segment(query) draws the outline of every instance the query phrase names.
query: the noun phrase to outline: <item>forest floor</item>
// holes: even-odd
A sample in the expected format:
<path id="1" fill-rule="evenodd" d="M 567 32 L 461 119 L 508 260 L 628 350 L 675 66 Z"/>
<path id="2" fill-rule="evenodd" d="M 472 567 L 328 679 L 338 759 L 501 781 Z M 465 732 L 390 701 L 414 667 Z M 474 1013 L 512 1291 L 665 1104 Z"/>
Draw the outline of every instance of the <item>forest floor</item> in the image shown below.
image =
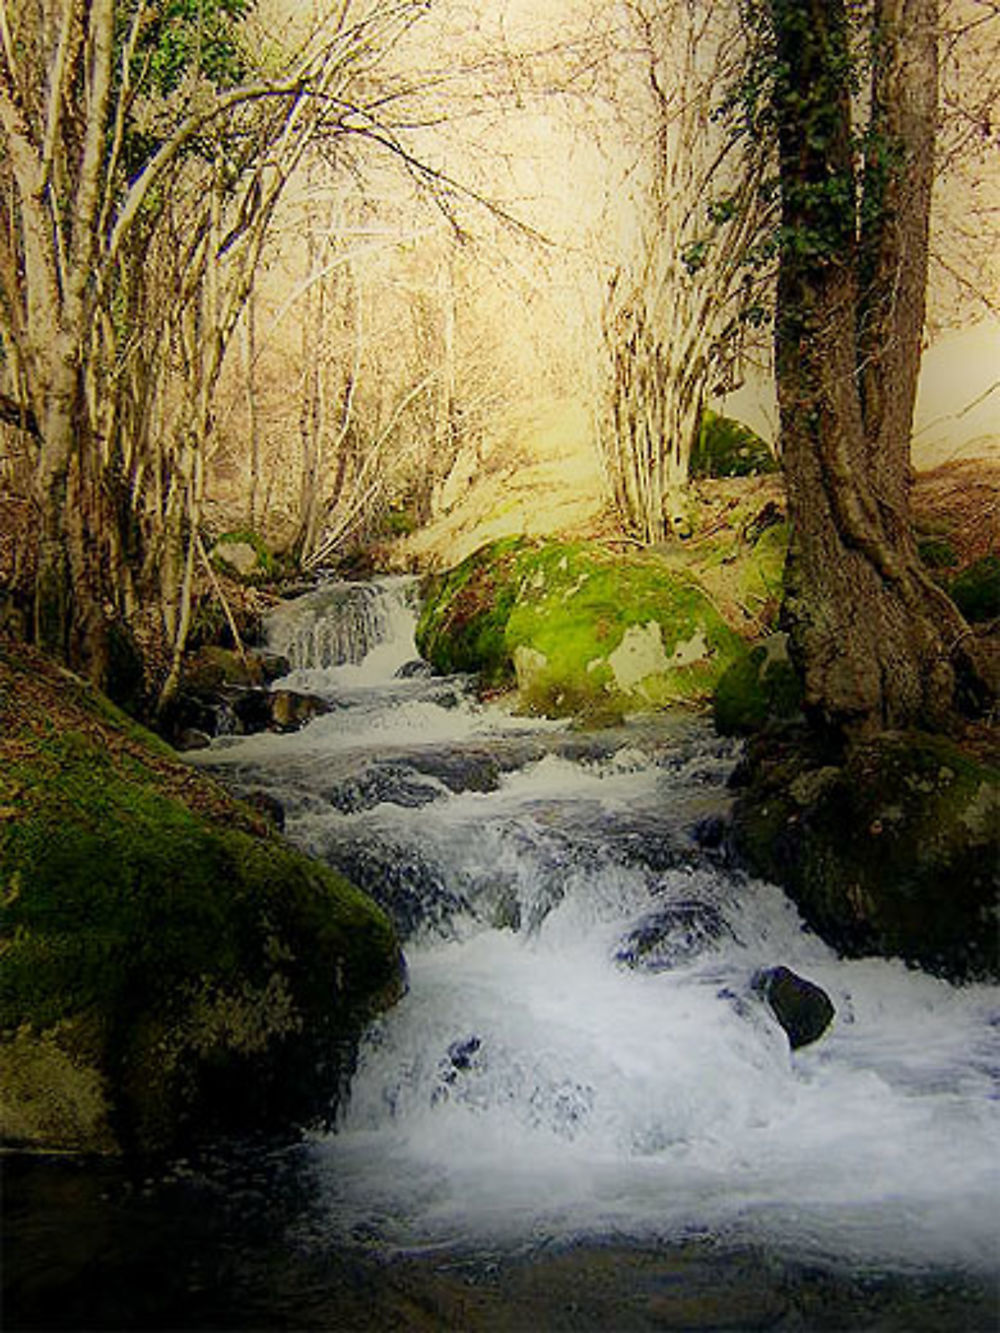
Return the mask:
<path id="1" fill-rule="evenodd" d="M 378 553 L 377 561 L 392 568 L 422 571 L 452 567 L 485 543 L 507 536 L 546 536 L 628 546 L 608 501 L 591 418 L 582 405 L 570 399 L 553 399 L 512 418 L 490 447 L 460 457 L 438 494 L 438 512 L 430 523 Z M 781 476 L 698 480 L 691 485 L 692 537 L 664 545 L 660 552 L 699 578 L 736 631 L 752 637 L 776 609 L 762 604 L 750 609 L 740 595 L 742 542 L 758 515 L 784 513 L 784 490 Z M 986 554 L 1000 550 L 1000 441 L 982 440 L 982 456 L 959 456 L 914 474 L 913 519 L 919 540 L 944 542 L 942 574 L 949 578 Z"/>

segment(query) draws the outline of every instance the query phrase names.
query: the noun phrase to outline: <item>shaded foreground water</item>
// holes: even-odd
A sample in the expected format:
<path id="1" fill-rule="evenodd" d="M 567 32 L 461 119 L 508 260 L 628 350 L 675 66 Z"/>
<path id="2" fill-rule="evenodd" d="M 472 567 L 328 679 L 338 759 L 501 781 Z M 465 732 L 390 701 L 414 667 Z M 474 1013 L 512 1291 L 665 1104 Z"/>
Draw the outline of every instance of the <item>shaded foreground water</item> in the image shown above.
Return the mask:
<path id="1" fill-rule="evenodd" d="M 464 680 L 433 680 L 415 659 L 410 585 L 392 581 L 375 588 L 335 586 L 281 609 L 270 632 L 297 667 L 285 685 L 322 694 L 333 710 L 294 735 L 221 738 L 201 760 L 239 791 L 265 791 L 283 804 L 290 838 L 340 867 L 383 900 L 405 935 L 410 994 L 370 1032 L 336 1130 L 288 1146 L 235 1144 L 137 1180 L 115 1165 L 20 1157 L 5 1162 L 5 1326 L 65 1328 L 872 1329 L 996 1329 L 1000 1179 L 1000 989 L 951 986 L 888 961 L 841 962 L 809 932 L 777 889 L 748 879 L 725 850 L 726 781 L 738 754 L 699 720 L 680 716 L 588 736 L 476 705 Z M 781 964 L 824 986 L 838 1010 L 833 1027 L 817 1044 L 795 1052 L 750 983 L 758 968 Z"/>

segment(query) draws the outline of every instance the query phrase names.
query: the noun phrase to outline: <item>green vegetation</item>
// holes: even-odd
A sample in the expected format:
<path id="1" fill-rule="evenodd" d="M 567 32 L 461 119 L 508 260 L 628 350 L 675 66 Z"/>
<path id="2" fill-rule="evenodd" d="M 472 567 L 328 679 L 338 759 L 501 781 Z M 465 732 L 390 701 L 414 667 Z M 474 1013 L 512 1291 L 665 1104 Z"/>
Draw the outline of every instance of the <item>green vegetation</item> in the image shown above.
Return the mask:
<path id="1" fill-rule="evenodd" d="M 777 634 L 753 648 L 729 667 L 718 680 L 713 703 L 716 729 L 723 735 L 743 735 L 797 719 L 801 716 L 802 700 L 801 682 L 788 657 L 786 634 Z"/>
<path id="2" fill-rule="evenodd" d="M 949 587 L 949 594 L 967 621 L 974 623 L 990 620 L 1000 616 L 1000 556 L 990 555 L 972 563 L 956 577 Z"/>
<path id="3" fill-rule="evenodd" d="M 740 643 L 696 583 L 652 553 L 618 555 L 591 544 L 507 538 L 480 549 L 453 570 L 431 581 L 417 637 L 421 652 L 441 671 L 479 671 L 487 686 L 517 684 L 522 707 L 547 715 L 597 719 L 709 697 L 720 672 L 739 655 Z"/>
<path id="4" fill-rule="evenodd" d="M 0 950 L 0 1069 L 4 1074 L 0 1106 L 4 1135 L 50 1146 L 156 1151 L 199 1136 L 242 1129 L 278 1129 L 329 1115 L 352 1040 L 367 1015 L 399 994 L 399 951 L 388 919 L 348 882 L 288 847 L 259 816 L 177 761 L 171 750 L 85 686 L 34 655 L 0 649 Z"/>
<path id="5" fill-rule="evenodd" d="M 779 465 L 772 451 L 765 441 L 748 427 L 731 418 L 706 410 L 703 414 L 698 436 L 691 454 L 689 469 L 691 477 L 738 477 L 769 474 L 780 471 Z"/>
<path id="6" fill-rule="evenodd" d="M 948 537 L 931 535 L 919 539 L 917 545 L 918 553 L 923 564 L 930 569 L 946 569 L 958 565 L 959 557 Z"/>
<path id="7" fill-rule="evenodd" d="M 886 734 L 853 749 L 841 765 L 792 741 L 762 735 L 753 742 L 735 815 L 738 844 L 755 872 L 784 886 L 822 937 L 846 954 L 893 954 L 953 979 L 1000 975 L 997 874 L 1000 863 L 1000 789 L 997 770 L 970 757 L 947 739 L 914 732 Z"/>

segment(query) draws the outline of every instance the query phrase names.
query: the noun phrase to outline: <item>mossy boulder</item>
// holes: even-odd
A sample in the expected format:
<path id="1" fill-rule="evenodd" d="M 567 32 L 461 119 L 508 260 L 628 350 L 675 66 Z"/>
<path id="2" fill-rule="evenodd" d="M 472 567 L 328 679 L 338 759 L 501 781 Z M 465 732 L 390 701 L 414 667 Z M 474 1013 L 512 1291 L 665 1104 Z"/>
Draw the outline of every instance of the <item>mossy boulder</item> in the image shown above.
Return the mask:
<path id="1" fill-rule="evenodd" d="M 762 475 L 779 472 L 779 464 L 771 449 L 764 440 L 748 427 L 737 421 L 709 410 L 704 412 L 698 436 L 691 454 L 689 472 L 692 477 L 741 477 Z"/>
<path id="2" fill-rule="evenodd" d="M 967 621 L 977 623 L 994 619 L 1000 616 L 1000 556 L 990 555 L 971 563 L 953 580 L 948 589 L 949 594 Z"/>
<path id="3" fill-rule="evenodd" d="M 437 670 L 479 672 L 487 685 L 516 684 L 522 706 L 533 713 L 596 720 L 708 698 L 721 672 L 741 653 L 741 640 L 728 628 L 696 581 L 673 570 L 656 553 L 616 554 L 591 544 L 507 539 L 480 549 L 458 567 L 430 582 L 417 634 L 418 647 Z"/>
<path id="4" fill-rule="evenodd" d="M 402 985 L 400 953 L 392 925 L 373 903 L 338 875 L 290 848 L 261 813 L 235 801 L 78 679 L 24 649 L 0 648 L 0 1133 L 5 1141 L 59 1149 L 153 1153 L 223 1133 L 280 1130 L 328 1119 L 350 1067 L 353 1045 L 366 1019 L 399 995 Z"/>
<path id="5" fill-rule="evenodd" d="M 846 955 L 890 954 L 952 979 L 998 977 L 998 871 L 1000 867 L 1000 774 L 943 738 L 913 733 L 893 733 L 856 746 L 845 760 L 833 762 L 800 741 L 764 735 L 751 741 L 734 813 L 735 844 L 754 872 L 783 886 L 819 934 Z"/>
<path id="6" fill-rule="evenodd" d="M 723 735 L 747 735 L 771 726 L 780 726 L 801 718 L 803 692 L 800 678 L 789 657 L 787 634 L 777 633 L 750 649 L 725 671 L 717 683 L 713 701 L 715 728 Z"/>
<path id="7" fill-rule="evenodd" d="M 211 549 L 211 558 L 216 567 L 229 576 L 250 583 L 267 582 L 277 577 L 280 572 L 275 558 L 261 537 L 248 528 L 224 533 L 215 541 Z"/>

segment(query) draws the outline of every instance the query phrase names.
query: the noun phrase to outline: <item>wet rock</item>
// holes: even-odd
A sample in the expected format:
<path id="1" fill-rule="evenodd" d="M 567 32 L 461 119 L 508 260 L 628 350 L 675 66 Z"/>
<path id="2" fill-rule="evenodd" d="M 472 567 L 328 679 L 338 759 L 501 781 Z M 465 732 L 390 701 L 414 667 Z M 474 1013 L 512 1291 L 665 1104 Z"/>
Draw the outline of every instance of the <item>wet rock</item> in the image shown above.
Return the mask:
<path id="1" fill-rule="evenodd" d="M 257 789 L 248 793 L 245 797 L 246 802 L 265 816 L 276 830 L 281 831 L 285 828 L 285 809 L 283 803 L 271 793 L 261 789 Z"/>
<path id="2" fill-rule="evenodd" d="M 827 993 L 821 988 L 782 965 L 760 970 L 753 978 L 752 987 L 767 1002 L 775 1017 L 788 1036 L 792 1049 L 798 1049 L 815 1041 L 827 1030 L 835 1016 L 835 1008 Z"/>
<path id="3" fill-rule="evenodd" d="M 751 743 L 740 777 L 741 785 L 734 810 L 734 847 L 755 874 L 784 886 L 811 927 L 846 956 L 893 955 L 953 980 L 1000 976 L 998 915 L 1000 868 L 1000 791 L 996 770 L 944 738 L 916 733 L 892 733 L 858 744 L 840 764 L 792 739 L 762 734 Z"/>
<path id="4" fill-rule="evenodd" d="M 188 727 L 181 730 L 177 735 L 173 743 L 175 748 L 180 752 L 186 752 L 208 747 L 211 743 L 211 736 L 205 731 L 192 727 Z"/>
<path id="5" fill-rule="evenodd" d="M 716 851 L 724 846 L 729 824 L 726 818 L 719 814 L 710 814 L 698 820 L 691 831 L 692 840 L 700 847 L 708 851 Z"/>
<path id="6" fill-rule="evenodd" d="M 395 673 L 396 678 L 403 679 L 430 678 L 433 674 L 433 669 L 430 664 L 422 659 L 413 659 L 399 667 Z"/>
<path id="7" fill-rule="evenodd" d="M 309 721 L 332 711 L 332 704 L 319 696 L 281 689 L 272 691 L 268 694 L 270 721 L 274 728 L 283 732 L 296 731 Z"/>
<path id="8" fill-rule="evenodd" d="M 445 1082 L 453 1083 L 459 1073 L 466 1072 L 475 1067 L 479 1062 L 476 1058 L 482 1047 L 482 1039 L 476 1034 L 453 1043 L 449 1046 L 446 1060 L 443 1062 L 442 1077 Z"/>
<path id="9" fill-rule="evenodd" d="M 0 788 L 17 759 L 16 816 L 0 822 L 0 905 L 5 941 L 0 1019 L 0 1139 L 57 1151 L 157 1153 L 231 1134 L 280 1131 L 327 1120 L 345 1082 L 359 1030 L 368 1017 L 402 993 L 403 975 L 397 939 L 385 914 L 339 875 L 294 850 L 216 785 L 177 760 L 160 740 L 128 720 L 95 691 L 28 650 L 0 645 Z"/>
<path id="10" fill-rule="evenodd" d="M 322 795 L 333 807 L 345 813 L 354 813 L 372 808 L 384 802 L 407 808 L 416 808 L 431 803 L 443 794 L 439 783 L 417 771 L 410 765 L 402 762 L 384 761 L 369 769 L 347 775 L 335 785 L 324 788 Z"/>
<path id="11" fill-rule="evenodd" d="M 696 901 L 685 901 L 671 904 L 655 911 L 642 918 L 623 940 L 615 953 L 615 961 L 632 969 L 653 972 L 669 970 L 689 962 L 727 938 L 732 939 L 732 932 L 717 908 L 709 904 Z"/>
<path id="12" fill-rule="evenodd" d="M 268 691 L 261 688 L 252 688 L 243 691 L 227 692 L 223 702 L 224 715 L 228 715 L 228 729 L 233 733 L 242 735 L 253 734 L 268 729 L 271 717 Z"/>
<path id="13" fill-rule="evenodd" d="M 589 719 L 603 726 L 614 726 L 626 713 L 659 709 L 710 694 L 723 669 L 741 653 L 743 646 L 700 587 L 655 554 L 613 554 L 589 544 L 505 538 L 479 549 L 454 569 L 429 581 L 417 634 L 419 651 L 442 673 L 477 671 L 485 687 L 517 683 L 520 708 L 531 714 Z"/>

